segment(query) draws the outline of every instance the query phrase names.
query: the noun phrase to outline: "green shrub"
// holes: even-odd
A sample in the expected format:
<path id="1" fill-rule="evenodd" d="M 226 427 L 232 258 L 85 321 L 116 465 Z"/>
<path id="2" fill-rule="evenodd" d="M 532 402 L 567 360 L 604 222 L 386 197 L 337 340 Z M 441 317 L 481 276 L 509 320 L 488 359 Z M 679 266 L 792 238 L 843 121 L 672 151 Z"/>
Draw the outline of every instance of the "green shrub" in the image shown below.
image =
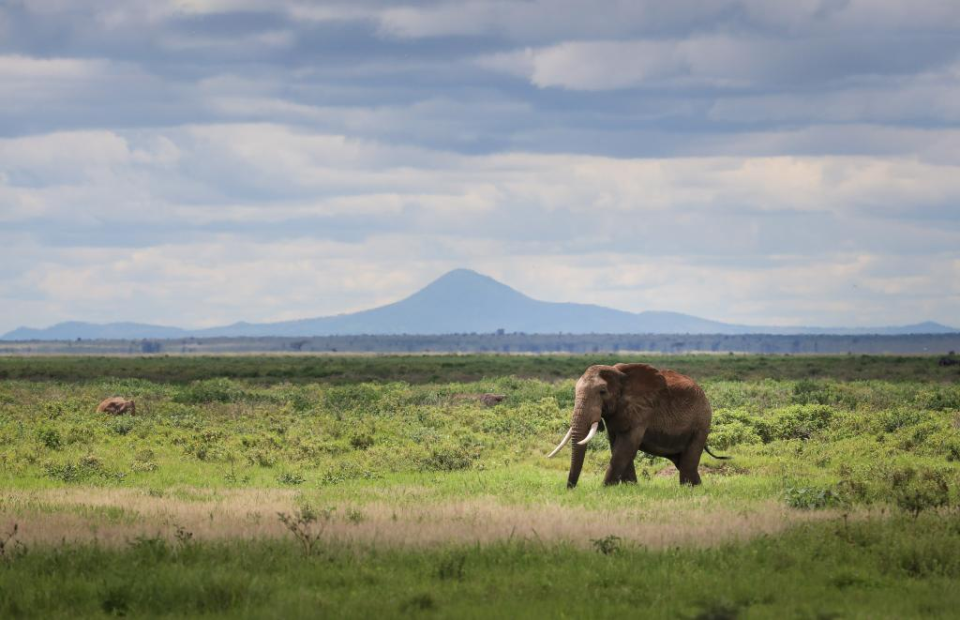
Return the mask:
<path id="1" fill-rule="evenodd" d="M 88 454 L 74 462 L 62 463 L 50 463 L 45 466 L 45 472 L 48 477 L 66 483 L 74 483 L 87 482 L 95 478 L 106 479 L 112 475 L 104 468 L 99 458 L 92 454 Z M 119 478 L 123 475 L 113 474 L 113 477 Z"/>
<path id="2" fill-rule="evenodd" d="M 280 392 L 277 396 L 280 400 L 288 405 L 294 412 L 301 413 L 308 411 L 317 405 L 317 398 L 313 395 L 308 393 L 306 388 L 297 386 L 299 387 L 291 387 Z"/>
<path id="3" fill-rule="evenodd" d="M 761 438 L 757 431 L 757 416 L 752 416 L 744 409 L 721 409 L 714 412 L 709 440 L 710 445 L 719 449 L 726 449 L 739 444 L 753 444 L 761 442 Z"/>
<path id="4" fill-rule="evenodd" d="M 592 539 L 591 542 L 596 551 L 604 555 L 613 555 L 618 553 L 621 551 L 623 541 L 621 537 L 614 535 L 609 535 L 605 537 L 597 539 Z"/>
<path id="5" fill-rule="evenodd" d="M 915 398 L 915 403 L 919 408 L 924 409 L 940 411 L 951 410 L 960 410 L 960 388 L 955 386 L 947 387 L 938 386 L 927 388 L 918 392 Z"/>
<path id="6" fill-rule="evenodd" d="M 260 466 L 261 467 L 272 467 L 278 462 L 278 455 L 272 450 L 264 448 L 254 448 L 246 453 L 246 458 L 251 464 Z"/>
<path id="7" fill-rule="evenodd" d="M 196 411 L 187 407 L 183 407 L 171 412 L 167 417 L 168 423 L 175 427 L 180 428 L 198 431 L 205 427 L 206 422 L 202 416 Z"/>
<path id="8" fill-rule="evenodd" d="M 739 421 L 731 421 L 730 423 L 718 426 L 712 429 L 710 435 L 709 442 L 711 446 L 721 450 L 727 449 L 733 446 L 741 444 L 754 444 L 760 442 L 760 438 L 754 427 Z"/>
<path id="9" fill-rule="evenodd" d="M 217 402 L 225 403 L 241 401 L 246 395 L 244 391 L 235 381 L 224 378 L 219 378 L 193 382 L 181 389 L 173 396 L 173 401 L 182 404 L 201 404 Z"/>
<path id="10" fill-rule="evenodd" d="M 333 414 L 338 421 L 348 417 L 361 417 L 366 414 L 377 414 L 380 409 L 379 405 L 384 391 L 384 386 L 367 383 L 338 387 L 331 387 L 326 389 L 323 394 L 323 406 L 325 410 Z"/>
<path id="11" fill-rule="evenodd" d="M 949 485 L 944 471 L 926 468 L 918 469 L 910 467 L 895 469 L 890 473 L 889 480 L 896 505 L 902 510 L 911 514 L 916 518 L 925 510 L 947 506 L 949 502 Z"/>
<path id="12" fill-rule="evenodd" d="M 820 509 L 841 504 L 841 497 L 835 490 L 828 488 L 824 488 L 789 486 L 784 491 L 784 500 L 790 507 L 807 510 Z"/>
<path id="13" fill-rule="evenodd" d="M 479 456 L 478 451 L 467 446 L 445 444 L 432 449 L 429 454 L 424 460 L 422 464 L 422 468 L 429 471 L 454 471 L 468 469 Z"/>
<path id="14" fill-rule="evenodd" d="M 374 440 L 373 435 L 362 433 L 353 436 L 350 440 L 350 444 L 354 449 L 363 451 L 368 449 L 374 445 Z"/>
<path id="15" fill-rule="evenodd" d="M 49 426 L 39 426 L 36 432 L 37 438 L 42 444 L 49 449 L 54 450 L 60 449 L 63 443 L 62 437 L 57 429 Z"/>
<path id="16" fill-rule="evenodd" d="M 825 429 L 834 417 L 835 412 L 830 406 L 822 405 L 793 405 L 775 411 L 769 419 L 761 419 L 757 421 L 757 432 L 764 441 L 798 439 L 805 440 L 810 438 L 817 432 Z"/>
<path id="17" fill-rule="evenodd" d="M 865 472 L 861 470 L 856 470 L 848 465 L 841 465 L 839 469 L 840 480 L 837 485 L 837 494 L 847 503 L 870 502 L 873 498 L 875 485 L 877 476 L 875 472 Z"/>
<path id="18" fill-rule="evenodd" d="M 894 435 L 897 447 L 902 450 L 928 456 L 935 456 L 946 457 L 950 460 L 956 460 L 960 454 L 960 430 L 956 429 L 945 419 L 931 416 L 916 425 L 901 427 Z"/>
<path id="19" fill-rule="evenodd" d="M 897 407 L 893 409 L 884 411 L 877 415 L 877 419 L 883 431 L 887 433 L 893 433 L 902 428 L 916 425 L 921 422 L 922 416 L 919 410 L 912 408 Z"/>
<path id="20" fill-rule="evenodd" d="M 88 443 L 93 442 L 97 434 L 93 425 L 89 424 L 75 424 L 68 427 L 64 437 L 64 444 Z"/>
<path id="21" fill-rule="evenodd" d="M 302 484 L 305 480 L 304 476 L 298 472 L 281 472 L 276 479 L 280 484 L 294 486 Z"/>
<path id="22" fill-rule="evenodd" d="M 321 474 L 318 481 L 320 486 L 340 484 L 349 480 L 360 479 L 374 479 L 378 477 L 377 473 L 371 470 L 369 467 L 363 466 L 352 460 L 344 460 L 337 462 Z"/>
<path id="23" fill-rule="evenodd" d="M 125 416 L 115 418 L 108 423 L 108 428 L 116 434 L 121 436 L 126 435 L 132 431 L 136 426 L 136 422 L 132 417 Z"/>
<path id="24" fill-rule="evenodd" d="M 569 424 L 569 416 L 562 413 L 555 398 L 546 396 L 537 402 L 522 402 L 516 407 L 500 407 L 489 410 L 480 426 L 481 430 L 499 435 L 520 435 L 552 430 L 557 430 L 558 421 L 563 420 L 560 424 L 564 426 L 564 432 Z"/>
<path id="25" fill-rule="evenodd" d="M 804 379 L 799 381 L 794 385 L 792 397 L 791 399 L 792 403 L 801 405 L 814 404 L 825 405 L 838 403 L 839 397 L 836 386 L 828 382 Z"/>

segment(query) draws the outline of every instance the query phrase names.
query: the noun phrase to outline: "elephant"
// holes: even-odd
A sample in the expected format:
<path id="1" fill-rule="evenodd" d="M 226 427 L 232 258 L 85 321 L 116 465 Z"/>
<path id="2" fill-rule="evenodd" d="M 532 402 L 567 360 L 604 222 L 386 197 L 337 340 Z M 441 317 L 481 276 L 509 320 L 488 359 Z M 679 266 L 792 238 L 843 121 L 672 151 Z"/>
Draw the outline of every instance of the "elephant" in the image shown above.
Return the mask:
<path id="1" fill-rule="evenodd" d="M 568 441 L 573 440 L 571 462 L 566 486 L 571 489 L 576 486 L 583 466 L 587 443 L 593 438 L 602 422 L 607 430 L 612 454 L 604 479 L 604 485 L 637 482 L 634 460 L 638 450 L 670 459 L 679 470 L 680 484 L 699 485 L 701 481 L 698 469 L 703 450 L 715 458 L 728 459 L 713 454 L 706 445 L 711 423 L 712 410 L 704 392 L 693 379 L 671 370 L 659 370 L 650 365 L 641 363 L 621 363 L 614 365 L 591 365 L 577 382 L 575 390 L 575 405 L 570 429 L 548 458 L 557 454 Z"/>

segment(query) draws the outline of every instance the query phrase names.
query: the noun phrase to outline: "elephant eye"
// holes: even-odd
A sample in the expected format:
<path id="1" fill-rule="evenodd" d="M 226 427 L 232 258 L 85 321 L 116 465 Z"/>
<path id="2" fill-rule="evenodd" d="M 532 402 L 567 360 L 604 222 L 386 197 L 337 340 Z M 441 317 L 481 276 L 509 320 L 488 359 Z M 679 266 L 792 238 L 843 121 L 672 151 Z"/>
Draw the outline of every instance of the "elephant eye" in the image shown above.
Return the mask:
<path id="1" fill-rule="evenodd" d="M 603 387 L 598 391 L 602 394 L 606 394 L 608 392 L 607 388 Z"/>

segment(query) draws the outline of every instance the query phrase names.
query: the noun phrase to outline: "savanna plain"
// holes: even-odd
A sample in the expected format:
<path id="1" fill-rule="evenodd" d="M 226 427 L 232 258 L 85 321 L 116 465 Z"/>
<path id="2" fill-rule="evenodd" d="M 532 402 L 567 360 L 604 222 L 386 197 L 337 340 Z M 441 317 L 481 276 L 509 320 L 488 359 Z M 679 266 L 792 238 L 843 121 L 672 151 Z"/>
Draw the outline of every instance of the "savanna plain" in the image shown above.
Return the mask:
<path id="1" fill-rule="evenodd" d="M 939 366 L 935 357 L 853 356 L 617 356 L 446 356 L 0 357 L 0 617 L 443 617 L 854 618 L 959 617 L 960 599 L 960 366 Z M 605 488 L 600 484 L 610 451 L 603 435 L 591 443 L 579 487 L 565 489 L 569 451 L 544 459 L 568 429 L 576 380 L 589 364 L 640 361 L 690 374 L 705 389 L 714 411 L 710 448 L 733 459 L 702 458 L 700 488 L 681 487 L 668 460 L 638 456 L 638 484 Z M 111 395 L 136 399 L 136 416 L 96 413 L 96 405 Z M 486 392 L 506 395 L 501 403 L 486 407 L 478 397 Z"/>

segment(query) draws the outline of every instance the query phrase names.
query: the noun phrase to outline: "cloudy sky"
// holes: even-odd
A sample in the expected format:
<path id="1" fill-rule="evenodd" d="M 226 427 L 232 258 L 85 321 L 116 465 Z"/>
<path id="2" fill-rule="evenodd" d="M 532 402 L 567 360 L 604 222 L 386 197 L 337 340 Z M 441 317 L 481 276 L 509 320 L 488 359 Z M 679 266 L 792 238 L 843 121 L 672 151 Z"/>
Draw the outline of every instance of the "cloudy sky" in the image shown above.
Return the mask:
<path id="1" fill-rule="evenodd" d="M 233 0 L 1 0 L 0 10 L 0 331 L 73 319 L 99 322 L 130 320 L 188 327 L 309 317 L 363 309 L 401 298 L 455 266 L 477 269 L 540 299 L 597 303 L 627 310 L 673 310 L 737 323 L 870 326 L 934 320 L 958 326 L 960 314 L 960 1 L 940 0 L 673 0 L 383 3 L 374 1 Z"/>

